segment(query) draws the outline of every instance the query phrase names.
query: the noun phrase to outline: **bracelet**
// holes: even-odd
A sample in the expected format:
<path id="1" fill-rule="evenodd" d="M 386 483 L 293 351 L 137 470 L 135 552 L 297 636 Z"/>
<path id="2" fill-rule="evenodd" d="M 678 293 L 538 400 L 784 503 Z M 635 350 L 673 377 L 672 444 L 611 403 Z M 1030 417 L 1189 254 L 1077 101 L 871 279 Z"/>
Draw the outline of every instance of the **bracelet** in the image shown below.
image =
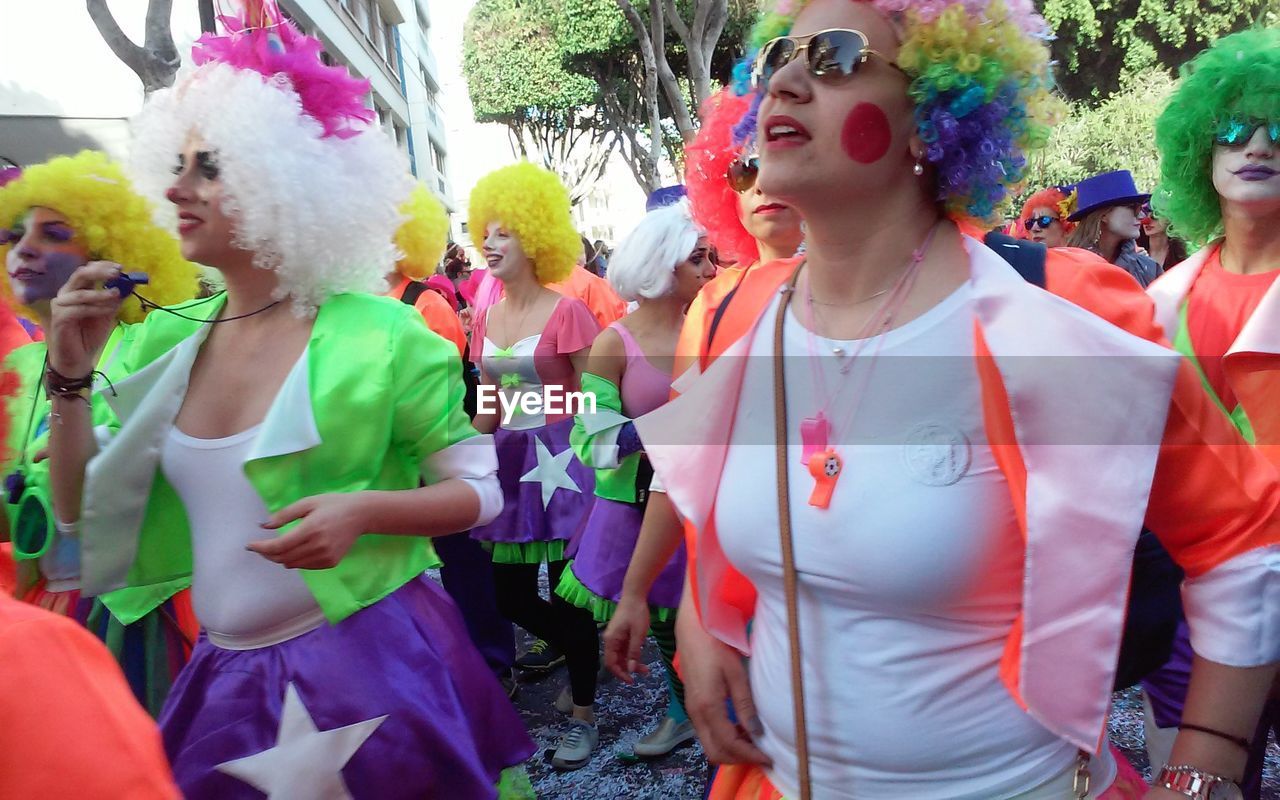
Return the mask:
<path id="1" fill-rule="evenodd" d="M 1222 731 L 1207 727 L 1183 722 L 1178 726 L 1180 730 L 1189 730 L 1214 736 L 1232 743 L 1239 747 L 1248 753 L 1251 752 L 1251 744 L 1249 740 L 1243 737 L 1239 737 Z"/>
<path id="2" fill-rule="evenodd" d="M 89 394 L 92 390 L 94 376 L 92 372 L 80 378 L 70 378 L 61 374 L 50 365 L 46 365 L 45 378 L 46 397 L 52 397 L 69 398 L 76 397 L 87 400 Z"/>

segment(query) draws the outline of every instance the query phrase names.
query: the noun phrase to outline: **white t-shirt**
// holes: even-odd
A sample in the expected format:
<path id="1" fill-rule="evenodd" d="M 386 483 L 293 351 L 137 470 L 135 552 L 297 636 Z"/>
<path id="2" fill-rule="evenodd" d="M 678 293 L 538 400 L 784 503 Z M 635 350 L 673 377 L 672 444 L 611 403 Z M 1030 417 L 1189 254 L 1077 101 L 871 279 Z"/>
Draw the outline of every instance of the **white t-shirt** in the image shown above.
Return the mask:
<path id="1" fill-rule="evenodd" d="M 795 313 L 806 314 L 797 296 L 785 324 L 791 506 L 797 567 L 811 770 L 816 798 L 1005 799 L 1037 786 L 1072 765 L 1076 751 L 1020 709 L 997 677 L 1001 654 L 1021 603 L 1023 549 L 1006 482 L 985 442 L 978 377 L 975 370 L 973 297 L 968 283 L 926 314 L 867 343 L 846 376 L 839 373 L 857 344 L 812 338 Z M 726 555 L 760 592 L 751 633 L 750 679 L 765 733 L 758 745 L 774 760 L 770 777 L 787 796 L 798 796 L 788 644 L 775 485 L 773 338 L 777 300 L 755 333 L 716 507 L 716 527 Z M 830 441 L 845 462 L 828 510 L 807 503 L 815 482 L 802 462 L 800 423 L 818 409 L 811 363 L 821 364 L 828 393 L 843 387 L 826 413 L 834 428 Z M 806 358 L 813 346 L 821 359 Z M 875 353 L 871 378 L 865 371 Z"/>

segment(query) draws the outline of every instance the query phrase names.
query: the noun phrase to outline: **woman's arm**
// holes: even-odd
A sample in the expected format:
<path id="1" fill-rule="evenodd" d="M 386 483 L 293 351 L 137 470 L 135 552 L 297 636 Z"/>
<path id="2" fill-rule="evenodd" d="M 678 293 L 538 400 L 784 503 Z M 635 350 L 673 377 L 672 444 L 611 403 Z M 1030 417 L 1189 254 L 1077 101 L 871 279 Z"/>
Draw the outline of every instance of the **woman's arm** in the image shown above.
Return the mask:
<path id="1" fill-rule="evenodd" d="M 95 288 L 120 274 L 121 268 L 116 263 L 98 261 L 87 264 L 76 270 L 51 303 L 52 321 L 47 335 L 49 368 L 68 379 L 88 378 L 94 370 L 100 355 L 115 325 L 121 299 L 117 290 Z M 55 518 L 64 523 L 74 523 L 80 519 L 85 466 L 96 451 L 90 401 L 87 394 L 52 398 L 49 450 L 51 491 Z"/>
<path id="2" fill-rule="evenodd" d="M 1267 698 L 1277 671 L 1276 664 L 1258 667 L 1230 667 L 1196 656 L 1193 661 L 1189 690 L 1182 715 L 1184 723 L 1213 729 L 1247 741 L 1252 740 L 1259 718 L 1259 711 Z M 1170 756 L 1170 764 L 1189 764 L 1210 773 L 1238 782 L 1242 779 L 1249 754 L 1245 749 L 1218 736 L 1183 728 L 1178 734 Z"/>
<path id="3" fill-rule="evenodd" d="M 638 540 L 625 576 L 618 606 L 605 632 L 604 657 L 606 666 L 625 683 L 634 683 L 633 674 L 648 672 L 640 655 L 650 625 L 648 595 L 653 585 L 680 545 L 683 532 L 681 522 L 665 492 L 654 491 L 650 494 Z"/>

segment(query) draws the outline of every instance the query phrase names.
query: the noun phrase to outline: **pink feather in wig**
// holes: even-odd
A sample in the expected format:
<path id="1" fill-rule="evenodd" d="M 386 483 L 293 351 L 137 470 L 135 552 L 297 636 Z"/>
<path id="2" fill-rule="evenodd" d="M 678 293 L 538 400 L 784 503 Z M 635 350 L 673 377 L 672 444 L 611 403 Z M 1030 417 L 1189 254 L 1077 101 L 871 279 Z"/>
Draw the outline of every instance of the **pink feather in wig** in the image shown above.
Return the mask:
<path id="1" fill-rule="evenodd" d="M 304 35 L 289 21 L 284 19 L 273 0 L 250 0 L 243 17 L 219 16 L 227 35 L 206 34 L 196 41 L 192 54 L 193 62 L 198 66 L 210 63 L 222 63 L 238 69 L 254 71 L 268 78 L 283 77 L 299 98 L 303 111 L 323 125 L 323 137 L 349 138 L 358 134 L 363 127 L 355 122 L 370 123 L 375 119 L 374 111 L 365 106 L 363 98 L 370 92 L 370 81 L 352 77 L 344 67 L 325 65 L 321 60 L 322 43 Z"/>

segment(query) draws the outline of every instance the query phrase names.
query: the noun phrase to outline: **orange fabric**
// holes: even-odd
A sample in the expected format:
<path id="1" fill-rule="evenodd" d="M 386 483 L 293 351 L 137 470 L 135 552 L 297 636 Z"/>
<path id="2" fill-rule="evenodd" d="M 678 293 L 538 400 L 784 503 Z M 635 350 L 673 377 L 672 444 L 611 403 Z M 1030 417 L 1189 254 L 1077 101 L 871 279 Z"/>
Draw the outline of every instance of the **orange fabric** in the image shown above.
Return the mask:
<path id="1" fill-rule="evenodd" d="M 106 648 L 74 622 L 6 597 L 0 597 L 0 728 L 0 798 L 75 797 L 84 800 L 179 798 L 153 721 L 136 702 L 121 672 Z"/>
<path id="2" fill-rule="evenodd" d="M 12 544 L 8 542 L 0 543 L 0 595 L 11 596 L 15 594 L 17 585 L 16 566 L 12 556 Z"/>
<path id="3" fill-rule="evenodd" d="M 547 287 L 567 297 L 574 297 L 583 301 L 591 311 L 602 329 L 626 315 L 627 303 L 621 299 L 606 280 L 590 272 L 580 265 L 576 265 L 568 278 L 560 283 L 547 284 Z"/>
<path id="4" fill-rule="evenodd" d="M 446 300 L 433 290 L 427 288 L 419 297 L 414 305 L 430 329 L 442 337 L 455 344 L 461 357 L 466 350 L 467 338 L 461 322 Z M 399 299 L 409 284 L 409 279 L 403 277 L 386 296 Z"/>
<path id="5" fill-rule="evenodd" d="M 707 800 L 785 800 L 784 796 L 771 782 L 761 767 L 753 764 L 735 764 L 718 766 Z M 1098 796 L 1098 800 L 1140 800 L 1150 788 L 1122 753 L 1112 745 L 1111 750 L 1117 764 L 1117 776 L 1110 786 Z"/>
<path id="6" fill-rule="evenodd" d="M 1205 377 L 1229 412 L 1237 406 L 1237 397 L 1227 377 L 1224 357 L 1258 307 L 1264 296 L 1280 274 L 1280 270 L 1245 275 L 1225 271 L 1221 266 L 1220 247 L 1215 246 L 1198 276 L 1187 299 L 1187 331 Z"/>

